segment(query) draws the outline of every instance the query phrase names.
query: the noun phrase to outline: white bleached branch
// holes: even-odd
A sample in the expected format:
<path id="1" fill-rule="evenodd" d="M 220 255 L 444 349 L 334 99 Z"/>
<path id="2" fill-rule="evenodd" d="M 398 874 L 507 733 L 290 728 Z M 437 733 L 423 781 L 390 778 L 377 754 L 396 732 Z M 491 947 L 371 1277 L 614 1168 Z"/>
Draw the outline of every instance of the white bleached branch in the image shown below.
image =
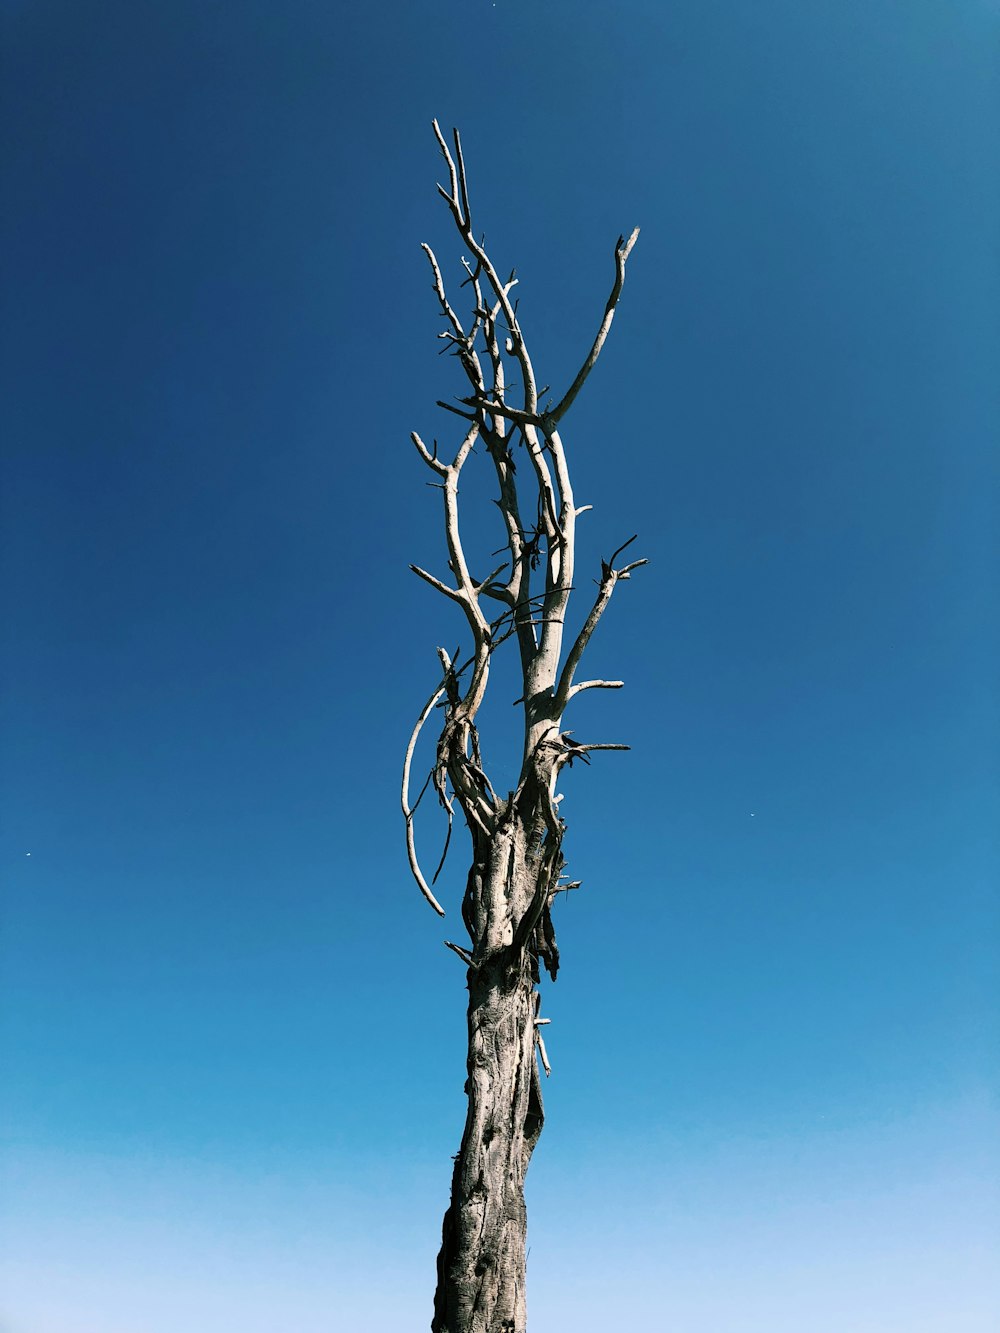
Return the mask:
<path id="1" fill-rule="evenodd" d="M 411 563 L 408 568 L 435 589 L 451 599 L 464 604 L 464 600 L 461 591 L 450 587 L 425 570 Z"/>
<path id="2" fill-rule="evenodd" d="M 606 305 L 605 313 L 591 349 L 575 379 L 558 405 L 548 415 L 555 422 L 561 420 L 571 406 L 598 359 L 611 327 L 625 277 L 625 265 L 639 234 L 637 226 L 627 240 L 619 236 L 615 249 L 615 262 L 616 272 L 614 284 Z"/>
<path id="3" fill-rule="evenodd" d="M 620 689 L 624 687 L 624 682 L 596 679 L 578 683 L 567 691 L 567 702 L 583 691 L 593 689 Z"/>
<path id="4" fill-rule="evenodd" d="M 409 865 L 417 884 L 426 900 L 439 915 L 444 916 L 445 912 L 427 883 L 420 868 L 416 852 L 413 826 L 414 810 L 409 804 L 409 784 L 413 756 L 419 735 L 429 715 L 446 691 L 443 682 L 431 695 L 421 712 L 413 729 L 406 749 L 403 767 L 401 791 L 401 804 L 406 826 L 406 842 Z"/>

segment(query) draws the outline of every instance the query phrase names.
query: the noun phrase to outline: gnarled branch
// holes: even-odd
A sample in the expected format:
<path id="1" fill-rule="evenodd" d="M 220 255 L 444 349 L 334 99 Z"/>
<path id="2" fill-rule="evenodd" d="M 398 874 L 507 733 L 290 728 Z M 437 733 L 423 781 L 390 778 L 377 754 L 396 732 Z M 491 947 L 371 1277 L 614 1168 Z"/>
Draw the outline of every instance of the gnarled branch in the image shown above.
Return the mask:
<path id="1" fill-rule="evenodd" d="M 613 567 L 613 561 L 622 550 L 633 541 L 633 537 L 614 552 L 611 561 L 602 563 L 602 574 L 594 604 L 565 661 L 555 693 L 556 707 L 561 713 L 571 697 L 574 675 L 586 648 L 610 600 L 618 582 L 629 578 L 633 571 L 649 562 L 645 559 L 635 561 L 617 570 Z"/>

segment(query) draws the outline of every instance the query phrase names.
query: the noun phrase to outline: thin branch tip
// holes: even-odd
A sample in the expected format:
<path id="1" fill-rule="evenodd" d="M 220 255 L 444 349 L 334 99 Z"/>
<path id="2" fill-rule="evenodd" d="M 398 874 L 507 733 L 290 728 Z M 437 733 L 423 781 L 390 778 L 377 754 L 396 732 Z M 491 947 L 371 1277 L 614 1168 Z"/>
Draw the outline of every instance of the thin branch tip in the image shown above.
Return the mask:
<path id="1" fill-rule="evenodd" d="M 618 248 L 623 260 L 627 260 L 637 240 L 640 233 L 640 227 L 635 227 L 631 233 L 627 241 L 620 240 Z"/>

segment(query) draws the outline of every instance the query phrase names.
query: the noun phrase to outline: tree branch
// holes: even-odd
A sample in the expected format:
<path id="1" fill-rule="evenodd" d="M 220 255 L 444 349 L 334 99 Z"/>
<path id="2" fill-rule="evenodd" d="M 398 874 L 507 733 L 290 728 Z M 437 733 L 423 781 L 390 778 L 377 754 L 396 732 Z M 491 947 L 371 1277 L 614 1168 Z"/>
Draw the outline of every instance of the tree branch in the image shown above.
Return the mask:
<path id="1" fill-rule="evenodd" d="M 414 564 L 410 564 L 409 568 L 423 580 L 450 599 L 464 605 L 465 601 L 461 590 L 453 589 L 431 574 Z"/>
<path id="2" fill-rule="evenodd" d="M 440 476 L 446 476 L 448 467 L 436 457 L 436 451 L 433 455 L 416 432 L 411 432 L 410 438 L 427 465 Z"/>
<path id="3" fill-rule="evenodd" d="M 615 570 L 612 563 L 615 557 L 636 538 L 632 537 L 615 551 L 610 562 L 602 562 L 602 577 L 594 604 L 565 661 L 555 693 L 557 711 L 561 711 L 569 701 L 574 674 L 593 633 L 609 602 L 618 581 L 629 577 L 633 570 L 648 563 L 646 559 L 632 562 L 620 570 Z"/>
<path id="4" fill-rule="evenodd" d="M 472 329 L 467 333 L 447 298 L 444 283 L 439 264 L 433 251 L 428 244 L 422 243 L 421 247 L 427 257 L 431 267 L 434 280 L 434 288 L 441 308 L 453 331 L 451 335 L 442 334 L 451 338 L 457 346 L 459 359 L 473 390 L 482 393 L 484 386 L 481 366 L 475 350 L 475 341 L 480 322 L 479 314 L 474 312 Z"/>
<path id="5" fill-rule="evenodd" d="M 582 682 L 573 686 L 567 693 L 567 702 L 579 694 L 590 689 L 620 689 L 624 687 L 624 681 L 612 681 L 596 679 Z"/>
<path id="6" fill-rule="evenodd" d="M 551 1076 L 551 1067 L 548 1059 L 544 1041 L 540 1033 L 536 1031 L 535 1035 L 540 1059 L 546 1077 Z"/>
<path id="7" fill-rule="evenodd" d="M 449 940 L 442 941 L 447 948 L 451 950 L 464 961 L 467 965 L 471 966 L 473 962 L 472 954 L 465 948 Z"/>
<path id="8" fill-rule="evenodd" d="M 554 422 L 558 422 L 568 411 L 598 359 L 612 324 L 617 304 L 624 284 L 626 263 L 639 234 L 638 226 L 632 232 L 627 241 L 619 236 L 615 249 L 615 260 L 616 274 L 614 284 L 606 305 L 605 313 L 591 349 L 575 379 L 561 401 L 547 416 Z"/>
<path id="9" fill-rule="evenodd" d="M 458 207 L 458 193 L 456 168 L 436 119 L 432 121 L 433 130 L 449 169 L 451 191 L 450 195 L 438 184 L 438 190 L 456 212 L 456 221 L 461 228 L 466 223 Z"/>
<path id="10" fill-rule="evenodd" d="M 427 718 L 445 692 L 445 686 L 443 682 L 431 695 L 421 712 L 411 734 L 404 757 L 401 790 L 401 803 L 406 825 L 406 843 L 409 866 L 416 882 L 426 900 L 439 915 L 444 916 L 445 912 L 428 885 L 421 871 L 416 853 L 413 824 L 414 820 L 414 808 L 409 807 L 409 785 L 412 760 L 419 735 Z"/>

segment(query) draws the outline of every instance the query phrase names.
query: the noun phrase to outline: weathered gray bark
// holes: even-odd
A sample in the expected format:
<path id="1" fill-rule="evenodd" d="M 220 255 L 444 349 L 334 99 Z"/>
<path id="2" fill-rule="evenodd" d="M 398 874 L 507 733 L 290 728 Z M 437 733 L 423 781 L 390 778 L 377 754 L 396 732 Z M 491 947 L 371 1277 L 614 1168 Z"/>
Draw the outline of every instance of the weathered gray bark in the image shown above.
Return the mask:
<path id="1" fill-rule="evenodd" d="M 482 1333 L 526 1328 L 525 1267 L 526 1219 L 523 1188 L 528 1164 L 542 1127 L 543 1113 L 535 1051 L 538 1000 L 528 953 L 508 943 L 474 953 L 469 972 L 467 1119 L 453 1174 L 451 1202 L 444 1220 L 432 1330 L 436 1333 Z M 510 899 L 523 905 L 532 895 L 535 868 L 528 863 L 526 831 L 515 812 L 501 828 L 469 877 L 473 910 L 488 916 L 488 901 Z M 511 917 L 499 934 L 511 936 Z"/>
<path id="2" fill-rule="evenodd" d="M 463 260 L 472 297 L 472 318 L 463 325 L 447 298 L 438 260 L 426 245 L 437 300 L 448 327 L 440 336 L 450 345 L 473 391 L 460 405 L 438 404 L 464 419 L 468 430 L 449 464 L 415 434 L 411 438 L 443 494 L 450 584 L 413 565 L 414 573 L 461 607 L 472 635 L 472 651 L 462 663 L 438 648 L 442 676 L 417 720 L 404 760 L 402 799 L 411 872 L 435 911 L 445 914 L 418 865 L 413 814 L 430 783 L 451 823 L 457 804 L 472 836 L 472 863 L 461 908 L 471 946 L 445 942 L 466 963 L 468 992 L 467 1117 L 443 1228 L 432 1330 L 436 1333 L 524 1333 L 526 1326 L 524 1180 L 544 1119 L 536 1053 L 549 1074 L 540 1018 L 539 964 L 555 979 L 559 960 L 550 911 L 557 894 L 577 886 L 562 883 L 564 831 L 555 784 L 563 767 L 597 750 L 626 749 L 624 745 L 578 743 L 561 726 L 571 699 L 591 688 L 621 688 L 622 681 L 574 681 L 579 662 L 616 586 L 645 560 L 614 567 L 623 546 L 602 564 L 596 598 L 571 647 L 563 654 L 563 636 L 574 571 L 577 509 L 559 425 L 597 360 L 612 322 L 637 230 L 615 245 L 615 279 L 596 338 L 575 379 L 555 408 L 539 408 L 534 372 L 511 293 L 516 277 L 503 281 L 473 231 L 465 169 L 456 131 L 453 156 L 435 122 L 434 129 L 449 171 L 450 189 L 440 188 L 470 259 Z M 492 653 L 508 638 L 517 638 L 522 674 L 523 761 L 517 789 L 500 800 L 484 768 L 475 719 L 487 691 Z M 484 579 L 472 578 L 460 538 L 458 504 L 458 477 L 479 439 L 495 470 L 508 559 Z M 436 705 L 445 709 L 434 762 L 420 795 L 410 806 L 410 777 L 418 736 Z M 516 406 L 508 393 L 507 359 L 521 381 Z M 487 597 L 504 608 L 492 621 L 482 610 Z M 531 593 L 534 571 L 544 571 L 540 592 Z M 513 449 L 524 450 L 520 478 Z M 522 519 L 522 502 L 530 505 L 531 520 Z"/>
<path id="3" fill-rule="evenodd" d="M 526 1219 L 524 1183 L 530 1158 L 542 1128 L 544 1112 L 535 1053 L 540 1003 L 538 962 L 541 956 L 554 980 L 559 962 L 549 912 L 561 865 L 558 849 L 561 831 L 550 841 L 540 795 L 533 780 L 499 812 L 493 836 L 476 839 L 476 857 L 468 878 L 463 910 L 474 945 L 469 966 L 467 1120 L 453 1175 L 451 1202 L 444 1220 L 433 1328 L 434 1333 L 503 1333 L 525 1329 L 525 1265 Z"/>

